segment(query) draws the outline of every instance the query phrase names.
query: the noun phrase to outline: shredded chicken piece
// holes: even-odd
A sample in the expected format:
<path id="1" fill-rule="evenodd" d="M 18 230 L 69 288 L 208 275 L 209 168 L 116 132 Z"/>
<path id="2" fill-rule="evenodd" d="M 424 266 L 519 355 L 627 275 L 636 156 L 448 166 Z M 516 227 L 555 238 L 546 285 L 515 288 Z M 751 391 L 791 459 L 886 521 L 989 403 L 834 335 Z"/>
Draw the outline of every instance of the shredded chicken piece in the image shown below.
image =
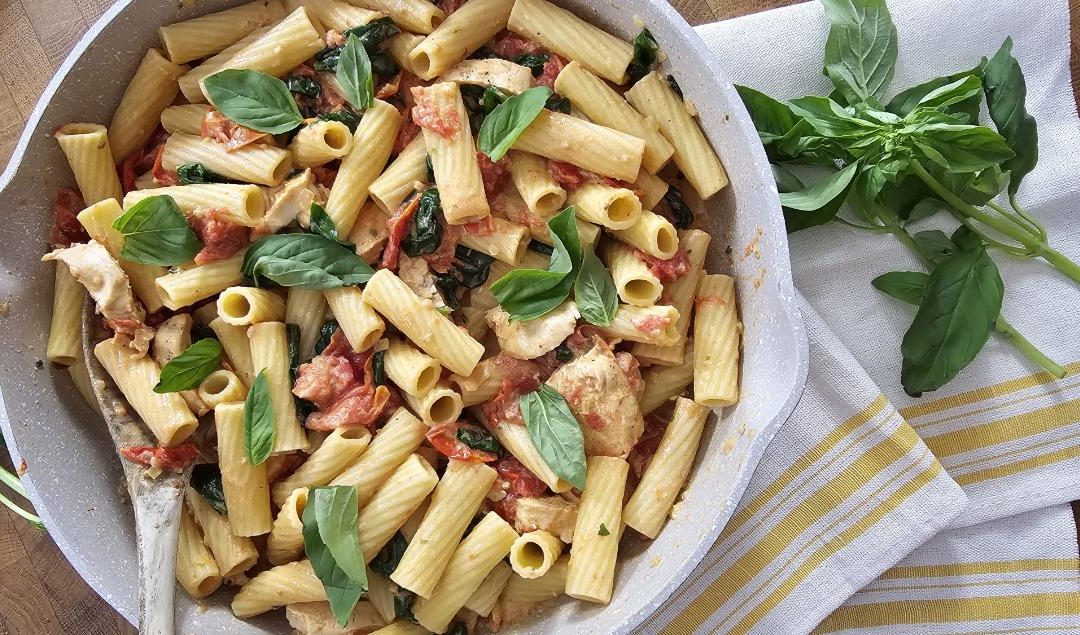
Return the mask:
<path id="1" fill-rule="evenodd" d="M 370 602 L 364 601 L 357 603 L 344 626 L 340 625 L 331 611 L 326 601 L 316 602 L 293 603 L 286 605 L 286 619 L 299 635 L 348 635 L 356 633 L 368 633 L 378 629 L 386 624 Z"/>
<path id="2" fill-rule="evenodd" d="M 562 541 L 569 544 L 573 541 L 574 530 L 578 511 L 578 506 L 558 496 L 547 497 L 525 497 L 517 499 L 516 515 L 514 521 L 515 529 L 520 533 L 541 530 L 546 531 L 557 537 Z"/>
<path id="3" fill-rule="evenodd" d="M 305 227 L 310 221 L 310 210 L 312 202 L 323 204 L 327 197 L 326 189 L 316 183 L 311 169 L 308 169 L 280 185 L 268 191 L 270 206 L 258 226 L 254 228 L 253 237 L 257 238 L 276 233 L 294 220 L 298 220 Z"/>
<path id="4" fill-rule="evenodd" d="M 420 297 L 431 300 L 435 308 L 439 309 L 446 306 L 444 299 L 435 284 L 435 279 L 428 262 L 421 258 L 413 258 L 402 253 L 399 257 L 398 274 L 402 281 L 406 283 L 412 291 Z"/>
<path id="5" fill-rule="evenodd" d="M 580 315 L 574 302 L 568 301 L 538 319 L 525 321 L 511 321 L 509 314 L 500 307 L 492 308 L 486 315 L 487 322 L 497 336 L 501 350 L 511 357 L 525 360 L 538 358 L 558 347 L 565 339 L 574 333 L 577 319 Z"/>

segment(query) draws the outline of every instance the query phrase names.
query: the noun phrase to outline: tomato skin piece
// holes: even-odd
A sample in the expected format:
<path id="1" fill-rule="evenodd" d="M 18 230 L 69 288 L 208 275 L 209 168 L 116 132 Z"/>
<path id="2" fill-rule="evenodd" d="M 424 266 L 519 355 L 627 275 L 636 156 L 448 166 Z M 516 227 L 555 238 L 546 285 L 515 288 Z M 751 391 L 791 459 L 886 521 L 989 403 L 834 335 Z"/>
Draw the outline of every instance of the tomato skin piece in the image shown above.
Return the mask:
<path id="1" fill-rule="evenodd" d="M 433 425 L 426 435 L 428 442 L 443 455 L 451 459 L 456 459 L 474 463 L 489 463 L 498 460 L 498 456 L 487 451 L 473 448 L 457 439 L 457 431 L 464 425 L 458 422 Z"/>
<path id="2" fill-rule="evenodd" d="M 180 472 L 184 470 L 198 458 L 199 452 L 198 448 L 192 443 L 184 443 L 173 447 L 149 446 L 131 446 L 120 449 L 120 453 L 123 458 L 146 467 L 157 467 L 163 470 Z"/>
<path id="3" fill-rule="evenodd" d="M 494 466 L 498 474 L 498 481 L 506 484 L 504 498 L 491 504 L 493 508 L 505 521 L 514 524 L 516 516 L 516 501 L 520 498 L 528 498 L 542 496 L 548 491 L 547 485 L 536 476 L 514 457 L 507 457 L 498 461 Z"/>

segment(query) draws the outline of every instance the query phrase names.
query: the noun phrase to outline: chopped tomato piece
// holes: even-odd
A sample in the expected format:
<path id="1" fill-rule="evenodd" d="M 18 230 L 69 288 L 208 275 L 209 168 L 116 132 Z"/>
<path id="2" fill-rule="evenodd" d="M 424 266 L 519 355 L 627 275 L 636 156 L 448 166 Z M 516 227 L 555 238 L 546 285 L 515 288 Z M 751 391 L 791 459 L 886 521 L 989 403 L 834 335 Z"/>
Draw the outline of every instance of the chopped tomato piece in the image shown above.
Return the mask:
<path id="1" fill-rule="evenodd" d="M 456 109 L 440 108 L 429 99 L 425 90 L 419 86 L 412 89 L 412 94 L 416 104 L 412 109 L 412 120 L 422 128 L 430 131 L 446 139 L 452 138 L 461 128 L 462 122 L 459 114 Z"/>
<path id="2" fill-rule="evenodd" d="M 387 219 L 386 224 L 388 232 L 388 241 L 383 254 L 381 267 L 393 270 L 397 269 L 400 252 L 400 244 L 409 229 L 409 225 L 419 206 L 421 196 L 417 195 L 404 203 Z"/>
<path id="3" fill-rule="evenodd" d="M 216 141 L 225 145 L 227 151 L 232 151 L 266 138 L 267 134 L 241 125 L 230 119 L 217 110 L 210 110 L 204 117 L 201 130 L 201 136 Z"/>
<path id="4" fill-rule="evenodd" d="M 661 335 L 666 328 L 670 325 L 672 319 L 662 316 L 654 315 L 642 318 L 633 322 L 635 328 L 639 331 L 646 334 L 657 336 Z"/>
<path id="5" fill-rule="evenodd" d="M 125 194 L 136 189 L 136 181 L 139 176 L 155 169 L 159 162 L 158 158 L 169 134 L 163 127 L 159 126 L 144 146 L 140 149 L 133 152 L 122 161 L 120 168 L 120 172 L 122 188 Z"/>
<path id="6" fill-rule="evenodd" d="M 149 446 L 129 446 L 120 450 L 121 455 L 128 460 L 148 467 L 152 467 L 167 471 L 173 471 L 180 472 L 184 470 L 195 461 L 199 454 L 198 448 L 193 443 L 184 443 L 173 447 Z"/>
<path id="7" fill-rule="evenodd" d="M 310 168 L 313 174 L 315 181 L 320 185 L 327 188 L 331 188 L 335 182 L 338 171 L 337 168 L 325 166 L 314 166 Z"/>
<path id="8" fill-rule="evenodd" d="M 459 9 L 465 2 L 465 0 L 441 0 L 438 4 L 446 16 L 449 16 Z"/>
<path id="9" fill-rule="evenodd" d="M 571 164 L 558 161 L 549 161 L 549 170 L 552 177 L 563 187 L 570 190 L 576 189 L 587 183 L 588 181 L 583 171 Z"/>
<path id="10" fill-rule="evenodd" d="M 431 427 L 426 435 L 427 439 L 435 449 L 449 458 L 476 463 L 484 463 L 496 461 L 498 456 L 490 452 L 474 448 L 464 443 L 457 438 L 457 433 L 460 428 L 476 428 L 467 424 L 458 422 L 452 423 L 439 424 Z"/>
<path id="11" fill-rule="evenodd" d="M 375 386 L 372 364 L 373 350 L 354 352 L 343 331 L 339 330 L 332 337 L 330 343 L 322 353 L 299 367 L 295 384 L 292 391 L 295 396 L 311 401 L 319 410 L 308 416 L 305 426 L 310 429 L 328 431 L 343 426 L 359 425 L 371 426 L 396 404 L 397 395 L 386 386 Z"/>
<path id="12" fill-rule="evenodd" d="M 305 62 L 292 70 L 289 74 L 312 79 L 317 82 L 320 88 L 319 96 L 314 98 L 295 93 L 293 95 L 302 112 L 312 114 L 331 112 L 343 109 L 345 105 L 345 99 L 336 91 L 332 80 L 333 74 L 325 74 L 319 72 Z"/>
<path id="13" fill-rule="evenodd" d="M 201 213 L 194 214 L 187 219 L 192 228 L 204 246 L 194 258 L 196 265 L 226 259 L 234 255 L 246 246 L 249 240 L 249 228 L 233 222 L 224 217 L 222 210 L 211 209 Z"/>
<path id="14" fill-rule="evenodd" d="M 440 244 L 436 251 L 422 256 L 431 269 L 439 273 L 444 273 L 448 272 L 454 261 L 458 242 L 463 230 L 460 225 L 449 225 L 440 218 L 439 222 L 442 227 L 442 236 Z"/>
<path id="15" fill-rule="evenodd" d="M 637 256 L 646 264 L 649 269 L 661 282 L 666 284 L 675 281 L 688 273 L 691 267 L 687 252 L 680 248 L 671 259 L 665 260 L 651 256 L 639 249 L 635 249 Z"/>
<path id="16" fill-rule="evenodd" d="M 157 147 L 152 173 L 153 178 L 155 183 L 162 186 L 174 186 L 179 184 L 179 174 L 175 171 L 169 170 L 164 168 L 162 162 L 164 145 Z"/>
<path id="17" fill-rule="evenodd" d="M 512 457 L 500 459 L 494 466 L 498 474 L 498 481 L 505 491 L 505 495 L 502 499 L 492 503 L 492 507 L 505 520 L 513 524 L 516 516 L 516 502 L 518 498 L 540 496 L 547 492 L 547 485 L 537 477 L 517 459 Z"/>
<path id="18" fill-rule="evenodd" d="M 376 94 L 376 99 L 385 99 L 394 95 L 398 94 L 400 84 L 402 77 L 402 72 L 398 72 L 388 81 L 384 85 L 380 87 Z"/>
<path id="19" fill-rule="evenodd" d="M 77 214 L 87 206 L 79 193 L 71 188 L 62 188 L 58 191 L 53 207 L 54 222 L 49 242 L 58 247 L 67 247 L 74 243 L 87 242 L 91 239 L 78 219 Z"/>
<path id="20" fill-rule="evenodd" d="M 484 236 L 491 236 L 495 231 L 493 217 L 489 215 L 483 219 L 460 226 L 465 234 Z"/>
<path id="21" fill-rule="evenodd" d="M 631 451 L 627 459 L 631 470 L 636 479 L 640 479 L 648 464 L 660 445 L 667 424 L 653 414 L 645 418 L 645 426 L 642 435 Z"/>
<path id="22" fill-rule="evenodd" d="M 565 61 L 558 55 L 548 52 L 548 58 L 543 67 L 541 74 L 535 80 L 536 86 L 544 86 L 554 89 L 554 85 L 555 81 L 565 65 Z"/>
<path id="23" fill-rule="evenodd" d="M 537 43 L 520 35 L 504 30 L 495 36 L 489 47 L 495 55 L 507 59 L 512 59 L 526 53 L 536 53 L 544 50 Z"/>
<path id="24" fill-rule="evenodd" d="M 515 359 L 501 353 L 495 359 L 495 364 L 502 374 L 502 379 L 498 393 L 489 401 L 480 407 L 490 425 L 496 425 L 504 421 L 524 425 L 518 401 L 521 395 L 534 391 L 539 387 L 541 382 L 539 365 L 531 362 Z"/>
<path id="25" fill-rule="evenodd" d="M 499 193 L 506 184 L 509 177 L 510 162 L 508 157 L 504 157 L 497 162 L 493 162 L 486 154 L 478 151 L 476 154 L 484 186 L 486 196 L 489 201 Z"/>

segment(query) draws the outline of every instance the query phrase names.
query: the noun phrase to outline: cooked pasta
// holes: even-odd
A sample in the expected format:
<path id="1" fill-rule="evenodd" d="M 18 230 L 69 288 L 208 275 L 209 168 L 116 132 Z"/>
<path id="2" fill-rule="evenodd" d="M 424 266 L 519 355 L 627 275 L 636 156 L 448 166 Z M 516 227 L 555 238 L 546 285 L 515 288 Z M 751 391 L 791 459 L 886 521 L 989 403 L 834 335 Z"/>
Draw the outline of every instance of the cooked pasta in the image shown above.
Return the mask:
<path id="1" fill-rule="evenodd" d="M 159 29 L 159 35 L 170 59 L 176 63 L 184 63 L 218 53 L 239 40 L 256 28 L 265 26 L 284 16 L 284 6 L 280 0 L 256 0 L 239 6 L 199 17 L 163 26 Z"/>
<path id="2" fill-rule="evenodd" d="M 218 443 L 219 463 L 222 475 L 222 483 L 232 531 L 236 536 L 255 536 L 269 533 L 272 526 L 272 517 L 270 507 L 270 495 L 265 464 L 253 465 L 244 454 L 244 407 L 238 403 L 226 403 L 216 407 L 214 413 Z"/>
<path id="3" fill-rule="evenodd" d="M 514 1 L 510 0 L 471 0 L 463 5 L 436 28 L 410 52 L 410 61 L 415 72 L 421 79 L 430 80 L 441 74 L 466 57 L 506 27 Z"/>
<path id="4" fill-rule="evenodd" d="M 92 204 L 111 198 L 118 200 L 122 197 L 121 185 L 110 146 L 106 127 L 96 124 L 75 123 L 61 126 L 54 134 L 69 163 L 85 203 Z"/>
<path id="5" fill-rule="evenodd" d="M 108 138 L 113 160 L 121 162 L 147 142 L 160 122 L 161 113 L 173 102 L 179 90 L 178 78 L 188 70 L 186 66 L 171 62 L 163 57 L 157 49 L 149 49 L 126 88 L 108 127 Z"/>
<path id="6" fill-rule="evenodd" d="M 694 325 L 696 342 L 694 362 L 694 399 L 700 403 L 710 407 L 724 407 L 734 404 L 738 399 L 739 354 L 741 326 L 737 313 L 735 296 L 734 279 L 724 275 L 704 275 L 700 283 L 695 301 L 697 309 Z"/>

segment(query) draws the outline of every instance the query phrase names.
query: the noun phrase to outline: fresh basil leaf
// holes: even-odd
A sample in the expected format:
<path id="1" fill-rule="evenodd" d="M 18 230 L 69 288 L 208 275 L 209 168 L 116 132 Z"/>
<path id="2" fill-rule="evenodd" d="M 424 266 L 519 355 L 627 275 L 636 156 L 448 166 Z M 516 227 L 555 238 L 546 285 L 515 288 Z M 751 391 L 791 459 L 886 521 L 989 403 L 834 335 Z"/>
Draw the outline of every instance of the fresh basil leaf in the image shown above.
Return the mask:
<path id="1" fill-rule="evenodd" d="M 474 289 L 485 284 L 489 277 L 491 266 L 495 259 L 486 254 L 459 244 L 455 250 L 455 262 L 452 270 L 459 280 L 462 286 L 468 289 Z"/>
<path id="2" fill-rule="evenodd" d="M 409 231 L 403 238 L 401 242 L 401 249 L 407 255 L 414 258 L 423 255 L 434 253 L 441 246 L 443 231 L 439 219 L 441 215 L 441 201 L 438 189 L 430 188 L 420 194 L 419 206 L 413 216 Z"/>
<path id="3" fill-rule="evenodd" d="M 967 75 L 954 81 L 932 90 L 918 101 L 917 106 L 940 109 L 946 109 L 957 104 L 968 101 L 974 98 L 981 101 L 982 87 L 982 80 L 977 75 Z"/>
<path id="4" fill-rule="evenodd" d="M 539 77 L 543 70 L 546 63 L 548 62 L 549 56 L 543 53 L 525 53 L 516 57 L 512 61 L 516 64 L 529 68 L 534 77 Z"/>
<path id="5" fill-rule="evenodd" d="M 227 508 L 223 490 L 221 473 L 218 464 L 203 463 L 193 466 L 190 482 L 191 486 L 219 514 L 227 514 Z"/>
<path id="6" fill-rule="evenodd" d="M 771 167 L 776 185 L 779 193 L 788 193 L 800 191 L 806 187 L 802 181 L 786 167 L 778 164 L 771 164 Z"/>
<path id="7" fill-rule="evenodd" d="M 483 152 L 493 161 L 498 161 L 503 157 L 517 139 L 533 122 L 541 112 L 551 92 L 549 88 L 541 86 L 529 89 L 518 95 L 512 96 L 498 106 L 485 119 L 480 129 L 477 141 L 478 149 Z"/>
<path id="8" fill-rule="evenodd" d="M 944 124 L 933 124 L 923 128 L 913 141 L 924 157 L 955 173 L 977 172 L 1010 159 L 1014 154 L 1004 137 L 991 129 L 983 126 Z"/>
<path id="9" fill-rule="evenodd" d="M 970 76 L 981 77 L 985 64 L 985 60 L 975 68 L 946 76 L 932 79 L 901 92 L 891 99 L 885 109 L 900 116 L 907 116 L 917 108 L 925 97 L 936 90 Z M 975 122 L 978 118 L 979 107 L 982 100 L 980 95 L 975 95 L 966 100 L 951 105 L 948 110 L 954 112 L 968 114 L 971 122 Z"/>
<path id="10" fill-rule="evenodd" d="M 374 83 L 371 66 L 371 61 L 365 48 L 359 39 L 354 35 L 350 35 L 340 57 L 336 72 L 336 77 L 342 89 L 343 95 L 347 102 L 355 108 L 363 110 L 371 106 L 374 96 Z"/>
<path id="11" fill-rule="evenodd" d="M 398 566 L 403 555 L 409 544 L 400 532 L 396 532 L 393 536 L 371 561 L 369 566 L 374 571 L 379 573 L 388 578 Z"/>
<path id="12" fill-rule="evenodd" d="M 385 364 L 384 360 L 385 352 L 384 350 L 374 351 L 372 358 L 372 364 L 373 382 L 375 386 L 380 386 L 385 385 L 386 381 L 385 372 Z"/>
<path id="13" fill-rule="evenodd" d="M 342 108 L 344 109 L 321 113 L 317 117 L 318 120 L 327 121 L 337 121 L 345 124 L 350 130 L 354 134 L 360 122 L 360 116 L 349 108 Z"/>
<path id="14" fill-rule="evenodd" d="M 220 367 L 223 348 L 217 339 L 204 339 L 193 344 L 166 364 L 161 370 L 160 379 L 153 389 L 154 393 L 169 393 L 195 389 L 209 375 Z"/>
<path id="15" fill-rule="evenodd" d="M 334 241 L 315 234 L 278 234 L 265 237 L 251 244 L 242 262 L 242 274 L 258 283 L 262 280 L 268 280 L 282 286 L 316 290 L 324 290 L 365 283 L 373 274 L 373 270 L 353 252 Z"/>
<path id="16" fill-rule="evenodd" d="M 825 73 L 850 104 L 876 101 L 885 91 L 894 74 L 897 55 L 897 32 L 890 15 L 885 0 L 821 0 L 831 25 L 825 49 Z"/>
<path id="17" fill-rule="evenodd" d="M 288 87 L 279 79 L 258 71 L 242 69 L 226 69 L 206 78 L 203 83 L 209 99 L 225 116 L 239 124 L 267 134 L 279 134 L 287 132 L 299 126 L 303 119 Z"/>
<path id="18" fill-rule="evenodd" d="M 929 275 L 921 272 L 890 272 L 877 277 L 872 280 L 872 285 L 879 290 L 894 298 L 915 306 L 920 304 L 926 283 Z"/>
<path id="19" fill-rule="evenodd" d="M 351 486 L 313 487 L 303 514 L 303 534 L 305 551 L 316 575 L 322 583 L 332 612 L 340 626 L 347 624 L 353 610 L 360 597 L 367 589 L 367 574 L 359 543 L 357 524 L 358 508 L 356 489 Z"/>
<path id="20" fill-rule="evenodd" d="M 198 184 L 223 183 L 229 182 L 229 180 L 222 176 L 209 170 L 200 163 L 190 163 L 178 166 L 177 171 L 179 181 L 181 185 Z"/>
<path id="21" fill-rule="evenodd" d="M 336 225 L 322 206 L 317 203 L 312 202 L 310 209 L 310 216 L 309 229 L 314 233 L 330 241 L 338 241 L 338 234 Z"/>
<path id="22" fill-rule="evenodd" d="M 1027 111 L 1025 106 L 1027 91 L 1025 78 L 1019 64 L 1012 54 L 1012 40 L 1008 37 L 999 50 L 986 65 L 983 75 L 983 82 L 989 113 L 998 130 L 1014 153 L 1014 157 L 1001 164 L 1002 170 L 1010 173 L 1009 193 L 1015 195 L 1024 177 L 1034 169 L 1038 161 L 1038 133 L 1036 121 Z"/>
<path id="23" fill-rule="evenodd" d="M 603 263 L 595 254 L 592 249 L 584 249 L 581 269 L 575 283 L 575 300 L 580 314 L 588 323 L 600 326 L 607 326 L 611 324 L 618 308 L 618 300 L 617 291 L 610 272 Z"/>
<path id="24" fill-rule="evenodd" d="M 907 214 L 905 225 L 908 226 L 930 217 L 945 209 L 944 204 L 939 200 L 932 198 L 927 198 L 918 202 L 910 208 L 910 212 Z"/>
<path id="25" fill-rule="evenodd" d="M 736 85 L 736 89 L 754 124 L 762 143 L 766 146 L 782 138 L 794 128 L 799 119 L 787 105 L 757 90 L 744 86 Z"/>
<path id="26" fill-rule="evenodd" d="M 939 388 L 952 379 L 972 361 L 985 344 L 1001 310 L 1004 288 L 997 268 L 979 238 L 959 231 L 952 239 L 960 249 L 937 265 L 928 278 L 918 311 L 902 342 L 901 351 L 903 357 L 901 381 L 906 393 L 914 397 Z"/>
<path id="27" fill-rule="evenodd" d="M 441 295 L 446 306 L 451 312 L 460 308 L 461 302 L 461 295 L 460 291 L 461 285 L 460 280 L 451 272 L 444 273 L 432 272 L 435 287 Z"/>
<path id="28" fill-rule="evenodd" d="M 434 184 L 435 182 L 434 170 L 432 160 L 430 154 L 427 154 L 425 160 L 425 176 L 428 184 Z"/>
<path id="29" fill-rule="evenodd" d="M 474 449 L 482 450 L 497 455 L 503 455 L 503 448 L 495 438 L 485 430 L 481 429 L 459 428 L 456 434 L 457 440 Z"/>
<path id="30" fill-rule="evenodd" d="M 789 101 L 791 111 L 796 115 L 804 118 L 811 127 L 825 137 L 843 139 L 848 139 L 864 137 L 880 130 L 882 125 L 857 117 L 834 101 L 826 97 L 808 96 Z"/>
<path id="31" fill-rule="evenodd" d="M 343 36 L 356 36 L 369 52 L 378 48 L 382 43 L 402 32 L 391 17 L 383 17 L 363 25 L 357 26 L 344 31 Z"/>
<path id="32" fill-rule="evenodd" d="M 300 345 L 301 333 L 299 325 L 292 323 L 286 323 L 287 347 L 290 362 L 289 367 L 290 385 L 294 385 L 297 377 L 297 372 L 301 362 L 300 357 Z"/>
<path id="33" fill-rule="evenodd" d="M 635 83 L 649 73 L 659 63 L 659 46 L 655 38 L 646 27 L 633 39 L 633 57 L 627 69 L 628 76 L 631 83 Z"/>
<path id="34" fill-rule="evenodd" d="M 584 490 L 586 482 L 586 469 L 583 436 L 580 425 L 562 395 L 544 384 L 537 390 L 519 397 L 519 406 L 529 435 L 540 455 L 556 475 L 572 484 L 577 489 Z"/>
<path id="35" fill-rule="evenodd" d="M 300 94 L 310 98 L 318 98 L 321 93 L 321 85 L 312 78 L 296 75 L 287 77 L 284 81 L 290 92 Z"/>
<path id="36" fill-rule="evenodd" d="M 676 78 L 672 74 L 666 75 L 666 80 L 669 86 L 673 91 L 679 98 L 680 100 L 684 99 L 684 95 L 683 91 Z"/>
<path id="37" fill-rule="evenodd" d="M 247 457 L 252 465 L 260 465 L 270 456 L 275 442 L 275 423 L 272 403 L 269 392 L 269 387 L 264 368 L 256 377 L 245 400 L 244 409 L 244 446 Z"/>
<path id="38" fill-rule="evenodd" d="M 314 354 L 321 354 L 330 343 L 332 337 L 340 328 L 339 324 L 337 320 L 329 320 L 322 325 L 320 332 L 320 336 L 316 343 Z"/>
<path id="39" fill-rule="evenodd" d="M 690 228 L 694 221 L 695 216 L 693 211 L 685 202 L 680 190 L 674 186 L 669 186 L 662 199 L 667 205 L 671 213 L 671 218 L 669 219 L 676 228 L 684 230 Z"/>
<path id="40" fill-rule="evenodd" d="M 513 270 L 492 284 L 490 288 L 504 310 L 510 314 L 512 320 L 531 320 L 542 316 L 559 306 L 568 297 L 581 262 L 582 250 L 575 222 L 575 208 L 570 206 L 547 222 L 553 245 L 553 250 L 547 270 L 521 269 Z"/>
<path id="41" fill-rule="evenodd" d="M 190 227 L 179 207 L 171 196 L 161 195 L 142 199 L 114 221 L 113 227 L 124 236 L 121 258 L 132 262 L 165 266 L 175 266 L 191 261 L 202 248 L 202 244 Z"/>
<path id="42" fill-rule="evenodd" d="M 572 104 L 570 99 L 554 94 L 545 102 L 545 108 L 549 110 L 566 114 L 570 114 L 572 109 Z"/>
<path id="43" fill-rule="evenodd" d="M 790 209 L 809 212 L 818 210 L 832 202 L 836 198 L 845 195 L 861 165 L 856 162 L 820 181 L 802 190 L 794 192 L 780 193 L 780 199 L 783 206 Z"/>
<path id="44" fill-rule="evenodd" d="M 609 536 L 610 532 L 605 524 L 601 523 L 597 532 L 599 536 Z"/>
<path id="45" fill-rule="evenodd" d="M 343 47 L 334 46 L 325 48 L 313 56 L 313 67 L 316 71 L 327 72 L 336 72 L 340 59 Z"/>
<path id="46" fill-rule="evenodd" d="M 934 265 L 938 265 L 944 260 L 951 256 L 958 249 L 950 238 L 940 230 L 929 230 L 916 233 L 913 238 L 923 256 Z"/>

